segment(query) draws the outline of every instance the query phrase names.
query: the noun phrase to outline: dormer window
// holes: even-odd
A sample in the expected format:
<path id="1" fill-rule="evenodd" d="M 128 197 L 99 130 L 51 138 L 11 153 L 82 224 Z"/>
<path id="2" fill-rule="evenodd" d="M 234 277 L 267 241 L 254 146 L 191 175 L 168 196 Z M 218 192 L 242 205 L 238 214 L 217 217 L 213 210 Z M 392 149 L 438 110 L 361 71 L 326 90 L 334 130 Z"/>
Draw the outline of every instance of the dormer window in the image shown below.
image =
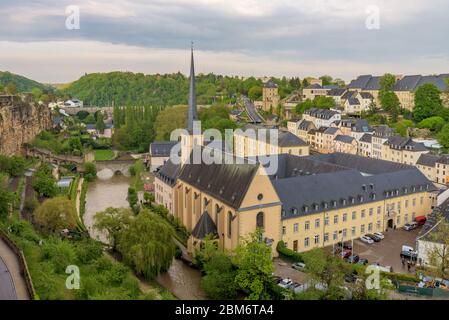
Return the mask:
<path id="1" fill-rule="evenodd" d="M 303 206 L 303 210 L 306 214 L 307 213 L 309 208 L 307 207 L 309 206 Z"/>
<path id="2" fill-rule="evenodd" d="M 317 204 L 312 205 L 314 206 L 314 210 L 319 210 L 319 205 Z"/>
<path id="3" fill-rule="evenodd" d="M 362 186 L 362 190 L 365 191 L 366 191 L 366 186 L 364 183 Z"/>
<path id="4" fill-rule="evenodd" d="M 294 207 L 291 209 L 291 211 L 293 215 L 297 215 L 298 213 L 298 209 Z"/>

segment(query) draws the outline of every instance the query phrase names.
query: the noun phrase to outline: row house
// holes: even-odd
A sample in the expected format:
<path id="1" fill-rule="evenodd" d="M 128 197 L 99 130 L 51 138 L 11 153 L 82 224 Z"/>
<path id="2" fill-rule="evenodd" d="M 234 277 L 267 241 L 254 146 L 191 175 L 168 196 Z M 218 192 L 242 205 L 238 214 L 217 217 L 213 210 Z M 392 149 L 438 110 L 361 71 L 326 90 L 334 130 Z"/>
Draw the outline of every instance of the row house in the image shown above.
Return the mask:
<path id="1" fill-rule="evenodd" d="M 344 105 L 344 113 L 348 115 L 359 115 L 363 112 L 369 111 L 374 102 L 374 98 L 371 93 L 367 92 L 349 91 L 345 97 L 343 107 Z"/>
<path id="2" fill-rule="evenodd" d="M 330 127 L 333 122 L 341 120 L 341 112 L 334 110 L 322 109 L 316 108 L 312 108 L 305 111 L 304 112 L 302 118 L 303 120 L 310 121 L 314 124 L 317 129 L 321 127 Z"/>
<path id="3" fill-rule="evenodd" d="M 394 137 L 389 137 L 382 147 L 382 159 L 399 163 L 411 165 L 416 165 L 418 160 L 421 155 L 429 152 L 423 143 L 419 143 L 415 142 L 410 138 L 403 137 L 399 136 L 392 136 Z"/>
<path id="4" fill-rule="evenodd" d="M 417 168 L 430 180 L 440 184 L 444 184 L 445 185 L 449 183 L 449 155 L 442 155 L 422 154 L 419 158 L 416 164 Z"/>
<path id="5" fill-rule="evenodd" d="M 308 100 L 306 99 L 314 100 L 316 96 L 317 97 L 322 96 L 327 96 L 330 91 L 338 88 L 337 86 L 329 85 L 323 86 L 319 84 L 312 84 L 303 89 L 303 100 Z"/>

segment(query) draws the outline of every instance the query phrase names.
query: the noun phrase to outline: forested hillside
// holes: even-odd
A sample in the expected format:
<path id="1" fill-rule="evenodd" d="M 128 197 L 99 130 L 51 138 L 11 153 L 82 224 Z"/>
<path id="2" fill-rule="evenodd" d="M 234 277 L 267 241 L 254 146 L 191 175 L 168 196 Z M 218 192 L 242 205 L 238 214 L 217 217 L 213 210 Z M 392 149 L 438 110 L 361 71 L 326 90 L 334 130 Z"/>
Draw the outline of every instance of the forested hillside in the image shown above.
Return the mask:
<path id="1" fill-rule="evenodd" d="M 11 84 L 14 84 L 18 92 L 31 92 L 33 88 L 37 88 L 43 90 L 47 89 L 47 86 L 43 84 L 27 78 L 22 76 L 18 75 L 5 71 L 6 72 L 0 71 L 0 86 L 5 87 Z"/>
<path id="2" fill-rule="evenodd" d="M 187 104 L 188 94 L 188 77 L 180 73 L 160 75 L 145 75 L 141 73 L 121 72 L 113 72 L 109 73 L 97 73 L 85 75 L 65 88 L 63 92 L 68 95 L 83 100 L 85 104 L 98 106 L 115 105 L 146 105 L 161 106 Z M 230 102 L 234 100 L 236 95 L 240 93 L 248 94 L 254 93 L 253 98 L 260 98 L 262 81 L 251 78 L 244 80 L 240 78 L 210 74 L 205 75 L 201 74 L 196 77 L 197 85 L 197 104 L 211 104 L 215 102 Z M 273 80 L 280 85 L 280 95 L 284 96 L 299 87 L 301 83 L 298 78 L 288 80 L 285 78 Z"/>

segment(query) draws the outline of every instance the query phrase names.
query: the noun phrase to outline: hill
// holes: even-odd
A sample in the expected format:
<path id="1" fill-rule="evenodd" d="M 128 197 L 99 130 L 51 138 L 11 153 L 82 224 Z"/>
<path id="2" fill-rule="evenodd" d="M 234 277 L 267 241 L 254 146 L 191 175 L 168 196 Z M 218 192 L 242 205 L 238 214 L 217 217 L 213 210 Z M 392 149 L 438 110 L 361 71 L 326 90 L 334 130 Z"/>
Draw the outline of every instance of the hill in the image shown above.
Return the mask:
<path id="1" fill-rule="evenodd" d="M 0 71 L 0 85 L 4 86 L 4 87 L 11 83 L 15 84 L 16 87 L 19 92 L 29 92 L 34 88 L 38 88 L 42 90 L 49 89 L 46 85 L 19 75 L 14 74 L 7 71 Z"/>
<path id="2" fill-rule="evenodd" d="M 123 72 L 112 72 L 108 73 L 98 73 L 88 74 L 71 83 L 62 90 L 64 94 L 83 100 L 85 104 L 98 106 L 115 105 L 150 105 L 159 106 L 187 104 L 188 90 L 188 77 L 180 73 L 158 75 L 145 75 L 141 73 Z M 197 102 L 201 105 L 207 105 L 216 102 L 228 103 L 234 101 L 237 93 L 248 94 L 251 88 L 261 86 L 262 82 L 254 78 L 243 79 L 238 77 L 234 77 L 211 74 L 201 74 L 196 77 Z M 289 81 L 284 79 L 274 79 L 280 86 L 281 96 L 290 92 L 294 89 Z"/>

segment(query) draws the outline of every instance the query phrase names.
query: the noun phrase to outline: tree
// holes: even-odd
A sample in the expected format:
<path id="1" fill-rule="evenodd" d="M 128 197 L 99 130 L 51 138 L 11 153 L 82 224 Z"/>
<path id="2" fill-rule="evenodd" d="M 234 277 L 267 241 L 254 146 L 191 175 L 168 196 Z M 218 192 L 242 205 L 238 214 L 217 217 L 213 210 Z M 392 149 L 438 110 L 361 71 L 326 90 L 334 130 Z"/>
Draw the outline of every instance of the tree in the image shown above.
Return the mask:
<path id="1" fill-rule="evenodd" d="M 443 147 L 448 148 L 449 148 L 449 124 L 445 124 L 437 136 L 439 142 Z"/>
<path id="2" fill-rule="evenodd" d="M 262 97 L 262 87 L 258 86 L 253 86 L 248 92 L 248 96 L 252 101 L 256 101 L 261 99 L 260 98 Z"/>
<path id="3" fill-rule="evenodd" d="M 93 181 L 95 178 L 97 174 L 97 172 L 95 164 L 91 162 L 86 162 L 84 165 L 84 171 L 85 177 L 87 181 Z"/>
<path id="4" fill-rule="evenodd" d="M 171 264 L 175 253 L 175 246 L 172 239 L 174 232 L 171 226 L 162 218 L 156 214 L 144 209 L 138 215 L 131 219 L 129 226 L 120 231 L 117 248 L 122 255 L 125 262 L 132 267 L 138 274 L 142 274 L 147 279 L 151 279 L 160 274 L 167 271 Z"/>
<path id="5" fill-rule="evenodd" d="M 131 208 L 133 208 L 137 205 L 138 201 L 138 197 L 137 193 L 135 189 L 129 186 L 128 191 L 127 199 Z"/>
<path id="6" fill-rule="evenodd" d="M 404 119 L 398 122 L 393 126 L 396 132 L 400 135 L 404 137 L 408 136 L 408 128 L 413 128 L 414 126 L 414 125 L 413 121 Z"/>
<path id="7" fill-rule="evenodd" d="M 104 133 L 105 127 L 105 125 L 102 117 L 100 116 L 97 117 L 96 126 L 96 130 L 101 133 Z"/>
<path id="8" fill-rule="evenodd" d="M 380 91 L 379 94 L 379 98 L 382 108 L 389 113 L 392 117 L 392 122 L 396 122 L 398 117 L 400 113 L 400 108 L 401 108 L 399 99 L 395 93 L 396 92 L 390 91 Z"/>
<path id="9" fill-rule="evenodd" d="M 148 192 L 144 192 L 144 199 L 146 203 L 150 205 L 155 201 L 155 197 L 153 193 Z"/>
<path id="10" fill-rule="evenodd" d="M 13 83 L 9 83 L 6 87 L 5 89 L 6 93 L 10 95 L 14 95 L 17 94 L 17 89 L 15 84 Z"/>
<path id="11" fill-rule="evenodd" d="M 437 224 L 436 225 L 429 235 L 430 237 L 430 241 L 434 243 L 432 247 L 429 251 L 429 261 L 432 266 L 436 267 L 436 276 L 446 278 L 449 276 L 449 223 L 444 214 L 438 213 L 436 217 Z"/>
<path id="12" fill-rule="evenodd" d="M 345 299 L 345 292 L 341 288 L 344 283 L 344 275 L 349 272 L 342 259 L 333 256 L 332 254 L 321 249 L 315 249 L 308 252 L 304 257 L 304 261 L 307 267 L 307 271 L 311 276 L 315 284 L 322 284 L 325 288 L 321 298 L 327 300 Z"/>
<path id="13" fill-rule="evenodd" d="M 379 81 L 381 91 L 393 91 L 394 86 L 396 82 L 396 78 L 394 75 L 387 73 L 388 74 L 384 74 Z"/>
<path id="14" fill-rule="evenodd" d="M 0 217 L 5 217 L 10 211 L 13 199 L 13 194 L 6 189 L 1 183 L 1 180 L 0 183 Z"/>
<path id="15" fill-rule="evenodd" d="M 240 289 L 244 291 L 248 294 L 247 299 L 254 300 L 269 299 L 270 297 L 269 293 L 270 283 L 273 281 L 271 276 L 274 271 L 271 254 L 271 247 L 261 240 L 262 238 L 262 233 L 260 229 L 258 229 L 253 233 L 251 234 L 241 242 L 236 249 L 233 258 L 233 262 L 238 268 L 235 280 Z"/>
<path id="16" fill-rule="evenodd" d="M 109 243 L 115 251 L 117 245 L 119 236 L 122 229 L 129 226 L 133 214 L 130 209 L 120 208 L 108 208 L 101 212 L 96 213 L 94 217 L 94 228 L 100 231 L 106 231 Z"/>
<path id="17" fill-rule="evenodd" d="M 43 204 L 36 209 L 35 214 L 35 219 L 38 224 L 47 232 L 53 234 L 57 234 L 64 229 L 75 230 L 77 226 L 76 217 L 76 211 L 73 202 L 65 197 L 57 197 L 50 199 L 46 200 Z"/>
<path id="18" fill-rule="evenodd" d="M 415 93 L 415 106 L 413 112 L 413 116 L 416 122 L 419 122 L 425 119 L 439 114 L 440 110 L 443 108 L 439 89 L 433 84 L 424 84 L 417 89 Z"/>
<path id="19" fill-rule="evenodd" d="M 312 108 L 315 106 L 313 101 L 309 99 L 306 99 L 306 100 L 300 103 L 295 107 L 295 111 L 297 114 L 301 114 L 305 112 L 304 111 Z"/>
<path id="20" fill-rule="evenodd" d="M 57 193 L 58 191 L 55 179 L 52 175 L 47 173 L 48 172 L 41 171 L 37 171 L 34 176 L 32 181 L 32 185 L 35 191 L 41 196 L 49 198 L 54 197 Z"/>
<path id="21" fill-rule="evenodd" d="M 418 125 L 418 127 L 422 129 L 425 128 L 429 129 L 434 132 L 439 132 L 445 124 L 446 123 L 444 119 L 442 117 L 438 116 L 432 116 L 434 117 L 427 118 L 421 121 Z"/>
<path id="22" fill-rule="evenodd" d="M 333 78 L 331 76 L 327 75 L 324 75 L 319 78 L 321 81 L 322 79 L 322 84 L 323 86 L 332 85 L 333 83 Z"/>
<path id="23" fill-rule="evenodd" d="M 316 96 L 313 101 L 315 107 L 321 109 L 329 109 L 334 107 L 335 105 L 335 100 L 331 97 L 320 96 Z"/>
<path id="24" fill-rule="evenodd" d="M 235 281 L 236 275 L 236 271 L 234 268 L 230 257 L 222 252 L 217 251 L 208 261 L 204 263 L 204 269 L 205 275 L 201 281 L 201 286 L 208 297 L 212 299 L 222 300 L 227 299 L 234 299 L 237 294 L 237 286 Z"/>

